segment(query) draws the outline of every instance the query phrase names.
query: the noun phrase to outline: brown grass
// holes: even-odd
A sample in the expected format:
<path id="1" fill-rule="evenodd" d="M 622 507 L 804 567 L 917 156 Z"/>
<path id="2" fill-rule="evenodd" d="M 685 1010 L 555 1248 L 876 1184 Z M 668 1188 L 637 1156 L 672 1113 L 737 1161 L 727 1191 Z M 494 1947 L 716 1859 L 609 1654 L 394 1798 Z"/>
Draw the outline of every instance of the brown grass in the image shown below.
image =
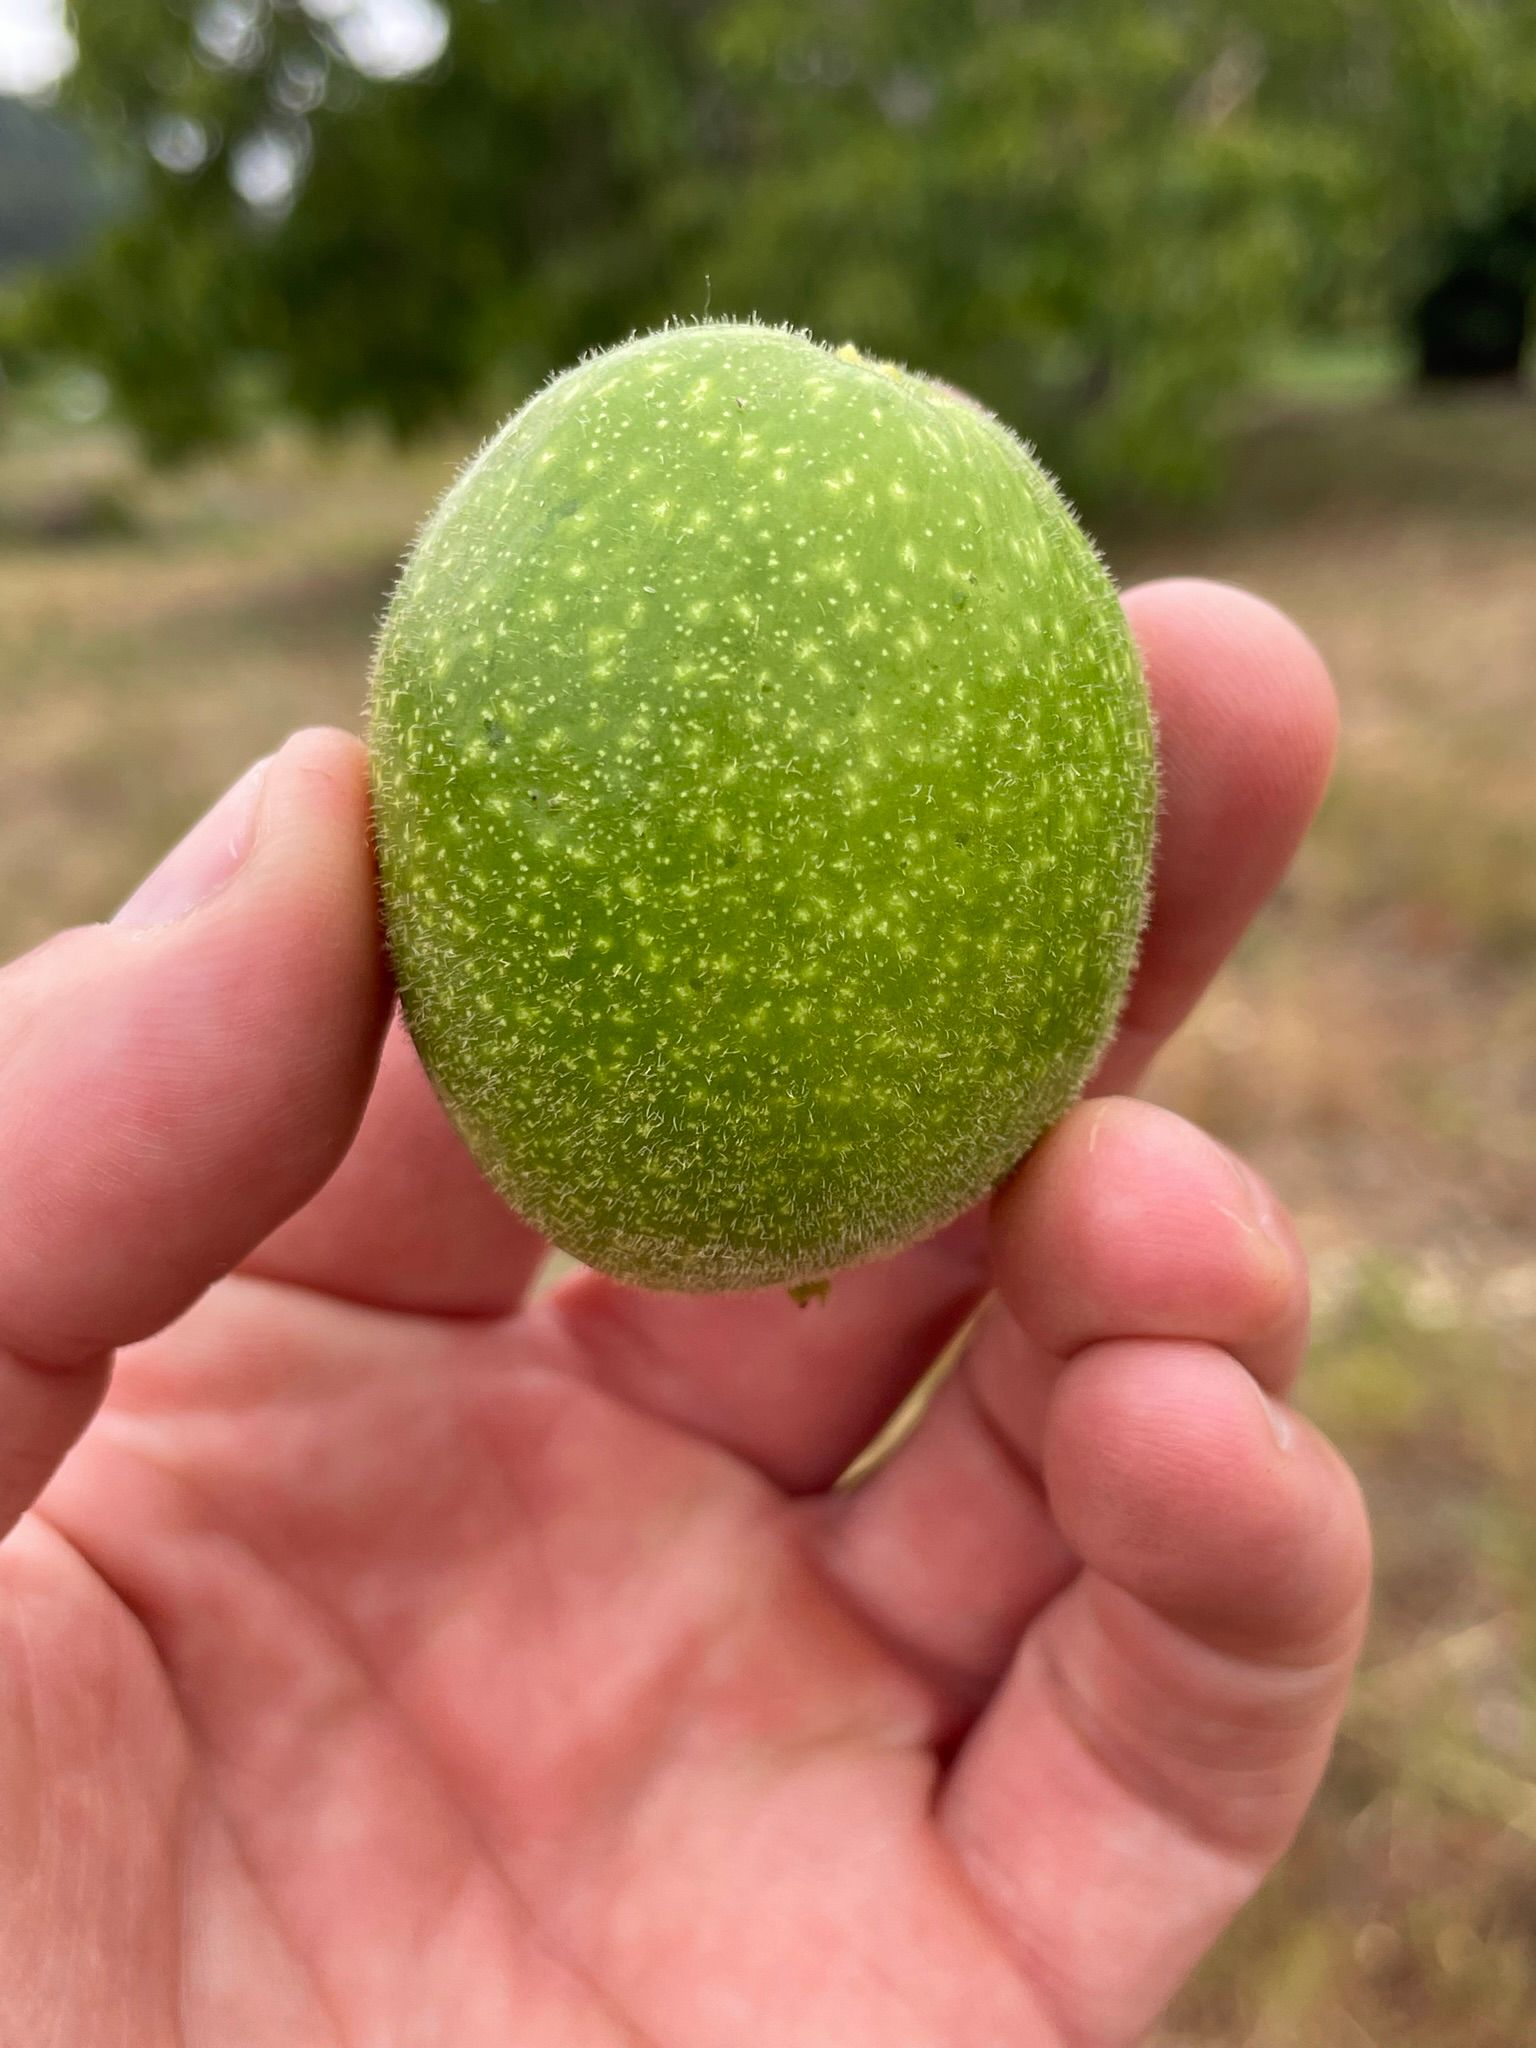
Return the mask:
<path id="1" fill-rule="evenodd" d="M 1158 1074 L 1157 1092 L 1254 1154 L 1295 1206 L 1316 1261 L 1320 1328 L 1306 1400 L 1363 1472 L 1378 1531 L 1382 1583 L 1368 1665 L 1325 1793 L 1294 1855 L 1186 1996 L 1166 2035 L 1181 2048 L 1529 2048 L 1536 2024 L 1536 1131 L 1536 406 L 1494 402 L 1273 417 L 1245 442 L 1231 499 L 1207 520 L 1111 541 L 1126 575 L 1193 569 L 1247 582 L 1295 613 L 1333 661 L 1346 711 L 1341 767 L 1322 819 L 1286 888 Z M 258 457 L 150 486 L 101 436 L 11 446 L 0 463 L 0 955 L 109 908 L 146 864 L 246 762 L 299 722 L 358 718 L 372 623 L 394 560 L 458 455 L 440 447 L 403 460 L 362 444 L 320 455 L 277 441 Z M 108 504 L 100 537 L 58 538 L 58 505 L 69 493 Z"/>
<path id="2" fill-rule="evenodd" d="M 1300 618 L 1332 662 L 1345 710 L 1340 767 L 1321 819 L 1286 888 L 1158 1073 L 1157 1092 L 1252 1153 L 1295 1205 L 1317 1269 L 1318 1335 L 1305 1401 L 1363 1474 L 1377 1531 L 1381 1583 L 1368 1662 L 1327 1787 L 1294 1855 L 1186 1996 L 1166 2037 L 1189 2048 L 1529 2048 L 1536 2026 L 1536 1117 L 1536 407 L 1494 402 L 1275 421 L 1246 447 L 1229 519 L 1189 534 L 1127 544 L 1121 558 L 1138 569 L 1190 566 L 1252 584 Z"/>

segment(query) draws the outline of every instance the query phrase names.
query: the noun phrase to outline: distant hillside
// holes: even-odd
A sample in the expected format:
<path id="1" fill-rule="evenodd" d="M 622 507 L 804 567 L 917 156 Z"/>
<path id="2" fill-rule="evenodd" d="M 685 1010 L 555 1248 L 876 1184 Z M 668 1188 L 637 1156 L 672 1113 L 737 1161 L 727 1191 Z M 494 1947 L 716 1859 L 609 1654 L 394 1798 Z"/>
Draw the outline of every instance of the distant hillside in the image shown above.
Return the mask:
<path id="1" fill-rule="evenodd" d="M 0 95 L 0 276 L 66 255 L 85 237 L 107 211 L 107 184 L 83 139 L 54 114 L 17 99 Z"/>

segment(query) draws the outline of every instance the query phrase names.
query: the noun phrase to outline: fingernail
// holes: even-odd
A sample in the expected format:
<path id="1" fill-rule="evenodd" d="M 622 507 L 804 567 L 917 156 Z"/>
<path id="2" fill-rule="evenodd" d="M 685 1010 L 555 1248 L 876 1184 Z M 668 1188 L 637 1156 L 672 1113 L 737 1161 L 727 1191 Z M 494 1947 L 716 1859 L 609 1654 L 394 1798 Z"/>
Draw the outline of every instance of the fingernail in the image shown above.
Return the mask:
<path id="1" fill-rule="evenodd" d="M 253 843 L 262 790 L 271 756 L 256 762 L 191 829 L 118 910 L 113 923 L 143 928 L 170 923 L 197 908 L 227 883 L 242 865 Z"/>
<path id="2" fill-rule="evenodd" d="M 1240 1201 L 1235 1209 L 1227 1209 L 1225 1205 L 1218 1205 L 1245 1229 L 1265 1240 L 1269 1245 L 1288 1257 L 1288 1245 L 1272 1198 L 1260 1177 L 1251 1171 L 1241 1159 L 1222 1148 Z"/>
<path id="3" fill-rule="evenodd" d="M 1263 1179 L 1241 1159 L 1235 1160 L 1240 1176 L 1246 1184 L 1251 1204 L 1259 1226 L 1272 1241 L 1285 1248 L 1287 1241 L 1273 1195 Z"/>
<path id="4" fill-rule="evenodd" d="M 1249 1381 L 1264 1411 L 1265 1417 L 1276 1444 L 1282 1453 L 1289 1453 L 1294 1444 L 1294 1430 L 1291 1415 L 1284 1405 L 1272 1398 L 1254 1381 Z"/>

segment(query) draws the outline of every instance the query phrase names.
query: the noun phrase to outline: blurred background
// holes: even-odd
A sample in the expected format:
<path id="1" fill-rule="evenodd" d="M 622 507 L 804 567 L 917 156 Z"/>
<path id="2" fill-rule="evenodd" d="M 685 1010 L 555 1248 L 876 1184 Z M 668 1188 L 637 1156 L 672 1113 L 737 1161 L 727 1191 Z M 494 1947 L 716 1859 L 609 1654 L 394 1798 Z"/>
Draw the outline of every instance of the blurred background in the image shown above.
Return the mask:
<path id="1" fill-rule="evenodd" d="M 1343 758 L 1322 819 L 1287 886 L 1157 1076 L 1157 1093 L 1254 1155 L 1296 1207 L 1316 1265 L 1319 1337 L 1305 1401 L 1362 1471 L 1378 1528 L 1382 1584 L 1368 1662 L 1326 1790 L 1296 1852 L 1171 2016 L 1165 2042 L 1189 2048 L 1529 2048 L 1536 2035 L 1536 458 L 1536 408 L 1523 375 L 1536 293 L 1536 0 L 556 0 L 79 0 L 0 0 L 0 957 L 112 906 L 137 874 L 242 765 L 299 721 L 360 719 L 372 627 L 402 547 L 463 454 L 552 367 L 665 316 L 754 312 L 902 358 L 974 389 L 1034 441 L 1086 510 L 1122 578 L 1186 569 L 1242 580 L 1295 613 L 1330 657 L 1345 706 Z"/>

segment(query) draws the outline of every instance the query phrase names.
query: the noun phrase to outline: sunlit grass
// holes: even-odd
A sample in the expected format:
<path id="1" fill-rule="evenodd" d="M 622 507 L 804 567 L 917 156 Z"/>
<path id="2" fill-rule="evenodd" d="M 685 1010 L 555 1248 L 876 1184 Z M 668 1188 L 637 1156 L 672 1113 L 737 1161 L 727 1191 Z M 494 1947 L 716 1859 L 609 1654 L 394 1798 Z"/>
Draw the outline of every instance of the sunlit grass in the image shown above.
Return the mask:
<path id="1" fill-rule="evenodd" d="M 1276 349 L 1261 369 L 1259 390 L 1282 401 L 1312 405 L 1350 405 L 1386 397 L 1400 390 L 1410 379 L 1412 368 L 1408 348 L 1394 336 L 1366 333 L 1287 342 Z"/>

